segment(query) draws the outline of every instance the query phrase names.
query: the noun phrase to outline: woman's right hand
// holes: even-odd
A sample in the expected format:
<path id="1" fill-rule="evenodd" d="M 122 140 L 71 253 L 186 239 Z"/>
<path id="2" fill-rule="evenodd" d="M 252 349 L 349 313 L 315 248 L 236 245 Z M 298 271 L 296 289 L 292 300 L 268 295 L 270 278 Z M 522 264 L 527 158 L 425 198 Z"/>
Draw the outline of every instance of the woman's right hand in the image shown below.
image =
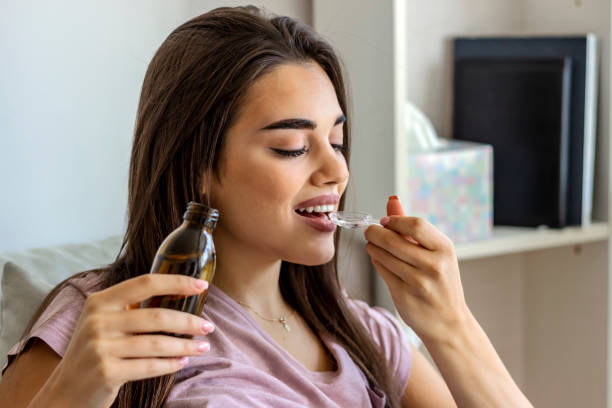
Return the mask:
<path id="1" fill-rule="evenodd" d="M 54 381 L 57 391 L 70 395 L 79 403 L 74 406 L 110 407 L 123 383 L 164 375 L 177 371 L 187 363 L 187 356 L 203 355 L 210 347 L 210 343 L 158 334 L 141 334 L 165 332 L 194 335 L 209 334 L 214 328 L 211 323 L 193 314 L 162 308 L 133 309 L 131 305 L 157 295 L 196 295 L 208 287 L 208 282 L 185 276 L 164 274 L 146 274 L 125 281 L 91 295 L 87 299 L 66 352 L 56 371 L 57 376 Z"/>

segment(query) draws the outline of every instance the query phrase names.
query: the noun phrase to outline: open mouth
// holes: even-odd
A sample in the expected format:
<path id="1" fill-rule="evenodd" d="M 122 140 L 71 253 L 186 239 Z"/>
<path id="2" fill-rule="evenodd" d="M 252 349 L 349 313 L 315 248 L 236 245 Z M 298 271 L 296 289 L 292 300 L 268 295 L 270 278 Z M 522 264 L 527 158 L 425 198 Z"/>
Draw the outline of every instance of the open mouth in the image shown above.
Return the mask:
<path id="1" fill-rule="evenodd" d="M 296 209 L 295 211 L 300 215 L 307 218 L 317 218 L 329 220 L 329 213 L 334 211 L 334 205 L 322 205 L 324 206 L 309 207 Z"/>

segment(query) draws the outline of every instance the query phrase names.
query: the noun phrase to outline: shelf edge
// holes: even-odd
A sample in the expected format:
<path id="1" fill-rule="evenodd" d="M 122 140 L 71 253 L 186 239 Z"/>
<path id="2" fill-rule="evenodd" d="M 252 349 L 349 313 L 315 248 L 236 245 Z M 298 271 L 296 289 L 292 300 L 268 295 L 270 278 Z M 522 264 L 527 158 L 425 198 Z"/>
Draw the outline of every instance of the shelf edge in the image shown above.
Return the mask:
<path id="1" fill-rule="evenodd" d="M 490 240 L 479 241 L 461 244 L 457 244 L 455 250 L 459 261 L 471 260 L 524 252 L 527 252 L 539 250 L 606 240 L 609 238 L 609 230 L 608 223 L 604 222 L 596 222 L 585 228 L 577 227 L 568 228 L 561 230 L 538 230 L 528 231 L 520 230 L 507 236 L 493 236 Z"/>

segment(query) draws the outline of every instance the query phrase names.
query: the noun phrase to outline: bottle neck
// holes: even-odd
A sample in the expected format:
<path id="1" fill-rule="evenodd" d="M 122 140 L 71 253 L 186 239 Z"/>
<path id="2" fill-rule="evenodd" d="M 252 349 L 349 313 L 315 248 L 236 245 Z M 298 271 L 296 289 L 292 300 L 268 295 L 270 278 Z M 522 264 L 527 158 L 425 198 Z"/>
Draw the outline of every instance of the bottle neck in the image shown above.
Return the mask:
<path id="1" fill-rule="evenodd" d="M 184 222 L 194 227 L 206 229 L 211 233 L 216 226 L 219 214 L 218 210 L 211 208 L 192 202 L 190 202 L 186 211 L 183 216 Z"/>
<path id="2" fill-rule="evenodd" d="M 212 220 L 211 219 L 207 219 L 204 223 L 204 227 L 210 234 L 215 229 L 217 222 L 217 220 L 216 219 Z"/>
<path id="3" fill-rule="evenodd" d="M 209 233 L 213 233 L 212 232 L 216 226 L 216 221 L 205 221 L 190 219 L 184 219 L 184 220 L 183 224 L 188 226 L 189 227 L 193 228 L 204 229 L 208 231 Z"/>

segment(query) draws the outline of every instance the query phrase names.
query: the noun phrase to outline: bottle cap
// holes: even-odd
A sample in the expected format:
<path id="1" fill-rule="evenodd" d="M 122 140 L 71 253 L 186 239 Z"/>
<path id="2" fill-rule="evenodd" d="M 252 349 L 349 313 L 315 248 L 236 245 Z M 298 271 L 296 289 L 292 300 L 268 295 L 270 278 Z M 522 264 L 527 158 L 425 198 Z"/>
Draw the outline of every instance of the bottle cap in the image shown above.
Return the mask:
<path id="1" fill-rule="evenodd" d="M 197 219 L 201 219 L 202 221 L 215 222 L 218 220 L 219 214 L 218 210 L 196 202 L 190 201 L 188 204 L 186 212 L 184 214 L 183 219 L 189 219 L 193 220 Z"/>

